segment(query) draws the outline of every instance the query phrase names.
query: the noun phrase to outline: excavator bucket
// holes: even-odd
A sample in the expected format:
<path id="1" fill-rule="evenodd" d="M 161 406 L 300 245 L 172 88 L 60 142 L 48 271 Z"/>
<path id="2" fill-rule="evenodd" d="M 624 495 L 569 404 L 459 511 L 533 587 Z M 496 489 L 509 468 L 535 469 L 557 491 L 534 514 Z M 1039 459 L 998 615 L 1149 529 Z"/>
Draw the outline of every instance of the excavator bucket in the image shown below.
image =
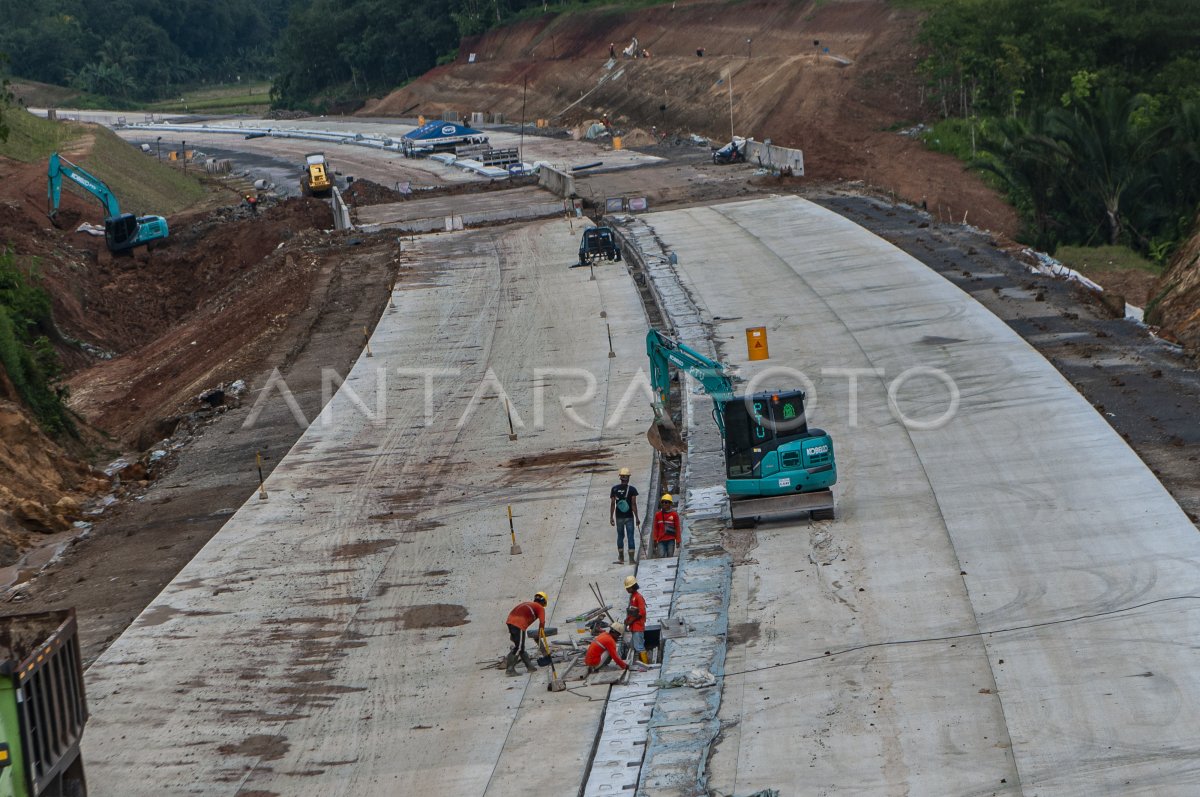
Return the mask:
<path id="1" fill-rule="evenodd" d="M 654 449 L 667 456 L 677 456 L 685 452 L 686 447 L 678 430 L 666 414 L 656 415 L 655 421 L 647 431 L 647 440 Z"/>

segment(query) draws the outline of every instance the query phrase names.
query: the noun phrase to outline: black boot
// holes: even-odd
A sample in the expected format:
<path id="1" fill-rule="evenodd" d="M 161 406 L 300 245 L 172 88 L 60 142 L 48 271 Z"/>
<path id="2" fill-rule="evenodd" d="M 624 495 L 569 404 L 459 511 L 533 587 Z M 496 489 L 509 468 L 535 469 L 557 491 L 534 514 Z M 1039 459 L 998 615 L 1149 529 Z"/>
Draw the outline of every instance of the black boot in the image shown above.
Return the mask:
<path id="1" fill-rule="evenodd" d="M 537 666 L 533 664 L 527 652 L 523 651 L 520 651 L 520 658 L 529 673 L 537 672 Z"/>
<path id="2" fill-rule="evenodd" d="M 506 656 L 505 662 L 506 664 L 506 675 L 511 676 L 515 676 L 519 675 L 515 668 L 517 657 L 515 653 L 511 653 Z"/>
<path id="3" fill-rule="evenodd" d="M 619 548 L 619 559 L 614 563 L 621 564 L 625 564 L 625 553 L 623 548 Z"/>

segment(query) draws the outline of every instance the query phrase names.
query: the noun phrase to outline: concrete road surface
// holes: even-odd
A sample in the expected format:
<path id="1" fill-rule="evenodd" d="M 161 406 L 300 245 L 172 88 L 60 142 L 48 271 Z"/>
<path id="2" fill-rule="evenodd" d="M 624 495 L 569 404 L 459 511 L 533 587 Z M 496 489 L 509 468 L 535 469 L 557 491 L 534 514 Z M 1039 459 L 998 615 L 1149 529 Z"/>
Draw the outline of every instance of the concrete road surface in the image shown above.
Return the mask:
<path id="1" fill-rule="evenodd" d="M 575 794 L 603 711 L 604 687 L 557 693 L 546 692 L 546 672 L 510 678 L 494 666 L 508 646 L 504 621 L 510 608 L 542 589 L 550 594 L 550 625 L 595 606 L 586 582 L 598 581 L 614 601 L 631 566 L 617 567 L 607 497 L 619 466 L 633 467 L 635 484 L 646 490 L 651 455 L 642 434 L 650 420 L 649 399 L 638 387 L 646 322 L 625 268 L 572 269 L 580 228 L 555 221 L 422 238 L 410 252 L 416 266 L 403 276 L 369 346 L 335 397 L 266 482 L 267 499 L 251 498 L 87 673 L 91 720 L 83 743 L 90 788 L 100 795 L 234 795 Z M 511 556 L 506 506 L 511 504 L 522 555 Z M 518 439 L 511 443 L 501 389 L 510 397 Z M 265 387 L 265 401 L 287 401 L 283 384 Z M 610 358 L 606 324 L 611 326 L 616 357 Z"/>
<path id="2" fill-rule="evenodd" d="M 809 421 L 834 435 L 840 475 L 836 521 L 771 523 L 729 536 L 730 548 L 744 555 L 734 574 L 720 739 L 709 766 L 709 786 L 724 794 L 747 794 L 771 787 L 789 795 L 1192 795 L 1200 793 L 1200 669 L 1195 648 L 1200 626 L 1200 535 L 1161 485 L 1097 412 L 1037 353 L 973 300 L 916 261 L 838 216 L 796 198 L 776 198 L 650 215 L 645 219 L 679 258 L 681 279 L 712 326 L 723 355 L 747 380 L 774 365 L 802 371 L 815 386 Z M 771 360 L 749 365 L 745 328 L 767 326 Z M 758 389 L 805 383 L 793 373 L 775 371 Z"/>

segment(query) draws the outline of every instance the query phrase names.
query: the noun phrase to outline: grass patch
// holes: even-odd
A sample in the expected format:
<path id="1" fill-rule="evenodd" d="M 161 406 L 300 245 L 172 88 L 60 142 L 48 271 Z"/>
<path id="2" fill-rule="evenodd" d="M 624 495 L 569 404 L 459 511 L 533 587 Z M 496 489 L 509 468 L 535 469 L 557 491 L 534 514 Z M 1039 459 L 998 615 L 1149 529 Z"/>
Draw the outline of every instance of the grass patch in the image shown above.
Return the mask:
<path id="1" fill-rule="evenodd" d="M 1125 246 L 1106 246 L 1096 247 L 1060 246 L 1053 256 L 1067 266 L 1083 273 L 1091 271 L 1131 270 L 1142 271 L 1157 275 L 1162 273 L 1162 267 Z"/>
<path id="2" fill-rule="evenodd" d="M 31 163 L 46 158 L 53 152 L 87 135 L 88 129 L 81 125 L 67 122 L 53 122 L 36 116 L 18 107 L 9 107 L 4 110 L 4 119 L 10 130 L 8 139 L 0 143 L 0 154 L 11 159 L 27 163 Z"/>
<path id="3" fill-rule="evenodd" d="M 61 371 L 59 360 L 48 336 L 54 333 L 49 295 L 40 287 L 35 266 L 21 267 L 9 251 L 0 251 L 0 366 L 25 404 L 32 410 L 42 428 L 52 435 L 75 434 L 76 429 L 64 404 L 65 390 L 58 382 Z"/>
<path id="4" fill-rule="evenodd" d="M 199 180 L 199 166 L 196 175 L 185 176 L 179 168 L 164 164 L 138 150 L 104 127 L 67 122 L 52 122 L 33 115 L 22 109 L 10 108 L 5 111 L 5 119 L 10 128 L 8 140 L 0 144 L 0 155 L 26 163 L 34 163 L 47 159 L 51 153 L 68 149 L 70 144 L 89 136 L 93 138 L 92 153 L 82 158 L 67 157 L 107 184 L 119 200 L 123 211 L 164 215 L 180 211 L 200 201 L 207 192 Z M 64 179 L 64 189 L 80 194 L 90 201 L 96 200 Z"/>
<path id="5" fill-rule="evenodd" d="M 71 88 L 15 78 L 10 80 L 10 91 L 27 106 L 38 107 L 56 107 L 72 105 L 81 93 Z"/>
<path id="6" fill-rule="evenodd" d="M 257 113 L 268 109 L 270 105 L 270 82 L 245 83 L 209 86 L 184 93 L 180 98 L 145 104 L 142 109 L 153 112 Z"/>
<path id="7" fill-rule="evenodd" d="M 95 139 L 92 152 L 77 164 L 105 182 L 119 200 L 123 211 L 144 214 L 168 215 L 184 209 L 200 201 L 206 195 L 206 190 L 199 180 L 199 165 L 194 175 L 184 175 L 181 169 L 158 161 L 153 155 L 147 155 L 118 137 L 106 128 L 94 128 Z"/>

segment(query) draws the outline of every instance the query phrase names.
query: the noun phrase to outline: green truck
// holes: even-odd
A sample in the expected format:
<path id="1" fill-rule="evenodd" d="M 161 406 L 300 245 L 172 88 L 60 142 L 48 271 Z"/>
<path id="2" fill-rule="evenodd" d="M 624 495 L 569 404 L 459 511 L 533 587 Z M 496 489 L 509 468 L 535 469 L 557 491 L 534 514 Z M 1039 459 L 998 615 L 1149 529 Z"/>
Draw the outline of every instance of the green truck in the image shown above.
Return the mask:
<path id="1" fill-rule="evenodd" d="M 86 797 L 87 792 L 80 752 L 81 737 L 88 716 L 84 691 L 82 667 L 74 609 L 0 617 L 0 797 Z"/>

